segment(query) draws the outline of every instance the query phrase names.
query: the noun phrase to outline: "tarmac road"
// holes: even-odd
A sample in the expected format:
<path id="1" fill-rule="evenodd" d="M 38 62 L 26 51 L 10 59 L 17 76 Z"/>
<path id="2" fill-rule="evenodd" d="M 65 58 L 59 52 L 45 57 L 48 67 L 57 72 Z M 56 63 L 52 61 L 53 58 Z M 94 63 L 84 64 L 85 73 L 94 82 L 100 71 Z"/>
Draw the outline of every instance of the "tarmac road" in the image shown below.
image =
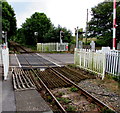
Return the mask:
<path id="1" fill-rule="evenodd" d="M 37 67 L 42 68 L 46 67 L 45 63 L 46 64 L 52 67 L 61 66 L 68 64 L 73 64 L 74 62 L 74 55 L 72 54 L 67 53 L 63 54 L 57 54 L 53 53 L 55 54 L 43 53 L 36 53 L 32 54 L 24 54 L 10 55 L 10 66 L 16 67 L 14 66 L 24 67 L 28 67 L 28 62 L 25 60 L 28 60 L 31 66 L 32 65 L 33 67 Z"/>

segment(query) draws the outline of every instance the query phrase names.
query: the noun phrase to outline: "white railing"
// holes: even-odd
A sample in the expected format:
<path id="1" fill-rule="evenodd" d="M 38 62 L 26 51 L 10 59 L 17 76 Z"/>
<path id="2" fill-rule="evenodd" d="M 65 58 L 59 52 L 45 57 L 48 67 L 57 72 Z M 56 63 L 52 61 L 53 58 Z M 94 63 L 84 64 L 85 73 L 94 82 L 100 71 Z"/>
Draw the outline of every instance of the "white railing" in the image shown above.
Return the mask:
<path id="1" fill-rule="evenodd" d="M 99 74 L 102 75 L 102 80 L 104 78 L 105 72 L 105 54 L 104 53 L 100 53 L 92 52 L 93 51 L 86 49 L 88 50 L 84 49 L 75 49 L 74 59 L 74 63 L 81 68 L 94 72 Z"/>
<path id="2" fill-rule="evenodd" d="M 106 72 L 115 76 L 120 76 L 120 51 L 116 50 L 112 50 L 106 54 Z"/>
<path id="3" fill-rule="evenodd" d="M 4 80 L 6 80 L 8 75 L 9 69 L 9 50 L 10 49 L 6 48 L 6 45 L 4 49 L 4 47 L 0 47 L 0 50 L 1 54 L 0 52 L 1 56 L 0 54 L 1 58 L 1 64 L 3 65 L 4 71 Z"/>
<path id="4" fill-rule="evenodd" d="M 92 52 L 91 50 L 81 49 L 75 49 L 74 56 L 74 64 L 75 64 L 81 68 L 84 68 L 85 69 L 99 74 L 102 75 L 102 80 L 104 77 L 105 73 L 107 73 L 111 74 L 115 76 L 119 76 L 120 78 L 120 51 L 110 50 L 111 51 L 104 53 L 106 52 L 98 51 Z"/>
<path id="5" fill-rule="evenodd" d="M 68 51 L 68 43 L 37 43 L 37 50 L 42 52 L 55 51 Z"/>

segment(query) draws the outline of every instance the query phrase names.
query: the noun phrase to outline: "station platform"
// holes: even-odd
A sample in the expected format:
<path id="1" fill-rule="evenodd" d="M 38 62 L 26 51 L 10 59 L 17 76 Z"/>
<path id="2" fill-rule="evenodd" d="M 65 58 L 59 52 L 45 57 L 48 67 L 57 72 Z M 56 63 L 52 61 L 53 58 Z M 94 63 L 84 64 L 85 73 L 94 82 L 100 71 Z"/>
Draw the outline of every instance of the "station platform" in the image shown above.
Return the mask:
<path id="1" fill-rule="evenodd" d="M 19 112 L 17 113 L 21 112 L 21 113 L 25 112 L 29 111 L 27 112 L 31 112 L 48 113 L 53 113 L 52 111 L 45 101 L 35 89 L 30 89 L 22 91 L 14 91 L 12 81 L 12 75 L 10 71 L 7 79 L 8 80 L 4 81 L 2 79 L 2 66 L 0 66 L 0 89 L 1 87 L 0 91 L 1 95 L 0 93 L 0 112 L 5 113 L 9 111 L 10 112 L 14 113 Z"/>

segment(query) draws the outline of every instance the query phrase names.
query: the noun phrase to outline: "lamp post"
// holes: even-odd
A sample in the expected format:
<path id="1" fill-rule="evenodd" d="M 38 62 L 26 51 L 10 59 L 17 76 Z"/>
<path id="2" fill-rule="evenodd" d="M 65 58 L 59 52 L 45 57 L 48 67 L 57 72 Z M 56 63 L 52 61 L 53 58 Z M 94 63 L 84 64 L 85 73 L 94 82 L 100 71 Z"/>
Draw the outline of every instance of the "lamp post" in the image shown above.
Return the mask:
<path id="1" fill-rule="evenodd" d="M 76 48 L 78 48 L 78 28 L 79 27 L 75 28 L 76 36 Z"/>
<path id="2" fill-rule="evenodd" d="M 63 31 L 61 29 L 60 34 L 60 44 L 62 44 L 62 35 Z"/>
<path id="3" fill-rule="evenodd" d="M 3 39 L 2 43 L 7 47 L 8 47 L 7 38 L 7 32 L 3 31 L 2 32 L 2 41 Z"/>
<path id="4" fill-rule="evenodd" d="M 36 36 L 36 44 L 38 42 L 38 38 L 37 40 L 38 36 L 38 32 L 34 32 L 34 36 Z"/>
<path id="5" fill-rule="evenodd" d="M 85 42 L 87 46 L 87 41 L 88 29 L 88 10 L 87 8 L 87 13 L 86 26 L 86 31 L 85 35 L 86 39 Z"/>

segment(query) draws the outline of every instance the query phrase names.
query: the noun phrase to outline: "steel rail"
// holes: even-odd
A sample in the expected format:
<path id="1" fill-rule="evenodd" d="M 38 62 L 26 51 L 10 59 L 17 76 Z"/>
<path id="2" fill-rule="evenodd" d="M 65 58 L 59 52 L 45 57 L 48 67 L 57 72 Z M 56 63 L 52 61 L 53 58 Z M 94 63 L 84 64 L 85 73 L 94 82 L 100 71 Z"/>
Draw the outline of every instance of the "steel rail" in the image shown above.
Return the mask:
<path id="1" fill-rule="evenodd" d="M 75 83 L 73 81 L 66 77 L 62 74 L 54 69 L 55 68 L 49 67 L 50 66 L 44 63 L 46 65 L 47 65 L 50 70 L 52 70 L 53 73 L 58 73 L 54 75 L 59 76 L 57 77 L 62 78 L 66 80 L 66 81 L 70 83 L 74 86 L 78 88 L 81 92 L 82 94 L 88 98 L 90 99 L 88 100 L 91 100 L 101 108 L 108 110 L 106 109 L 108 109 L 114 112 L 115 112 L 115 110 L 104 103 L 98 99 L 94 97 L 88 92 L 86 91 Z"/>
<path id="2" fill-rule="evenodd" d="M 35 75 L 37 76 L 40 82 L 49 93 L 55 101 L 59 107 L 62 111 L 63 113 L 67 113 L 67 112 L 62 106 L 56 98 L 49 89 L 39 77 L 35 71 L 32 67 L 32 66 L 24 56 L 23 56 L 27 63 L 29 64 L 30 68 L 34 74 Z M 33 76 L 33 75 L 32 74 L 32 76 Z"/>
<path id="3" fill-rule="evenodd" d="M 52 68 L 50 68 L 52 71 L 57 73 L 58 75 L 59 76 L 63 78 L 74 86 L 80 90 L 82 94 L 89 98 L 93 100 L 94 104 L 95 103 L 100 107 L 105 109 L 109 109 L 114 112 L 117 112 L 115 110 L 110 107 L 99 100 L 91 95 L 91 94 L 86 91 L 75 83 L 60 73 L 54 69 Z"/>
<path id="4" fill-rule="evenodd" d="M 82 92 L 82 94 L 91 100 L 98 105 L 100 108 L 106 109 L 106 110 L 108 109 L 111 110 L 111 111 L 116 112 L 115 110 L 107 105 L 98 99 L 90 94 L 90 93 L 84 90 L 83 88 L 82 88 L 75 83 L 71 80 L 63 75 L 57 71 L 55 69 L 44 63 L 43 64 L 47 65 L 50 70 L 52 70 L 52 71 L 57 73 L 56 75 L 58 76 L 59 75 L 60 78 L 62 77 L 63 78 L 74 86 L 77 87 Z M 58 75 L 57 74 L 58 74 Z"/>
<path id="5" fill-rule="evenodd" d="M 99 100 L 91 95 L 91 94 L 86 91 L 72 81 L 57 71 L 48 65 L 44 63 L 43 64 L 47 65 L 50 70 L 51 70 L 55 73 L 58 73 L 56 75 L 60 77 L 61 79 L 61 77 L 65 79 L 66 81 L 70 83 L 74 86 L 78 88 L 81 92 L 81 93 L 91 100 L 99 106 L 100 108 L 109 109 L 114 112 L 117 112 L 115 110 L 110 107 Z M 68 113 L 66 111 L 62 106 L 51 92 L 44 83 L 39 77 L 34 70 L 31 65 L 24 56 L 25 59 L 28 63 L 33 73 L 37 76 L 39 80 L 45 88 L 54 99 L 55 101 L 56 99 L 57 104 L 60 106 L 63 111 L 63 112 Z M 33 54 L 32 56 L 34 56 Z"/>

